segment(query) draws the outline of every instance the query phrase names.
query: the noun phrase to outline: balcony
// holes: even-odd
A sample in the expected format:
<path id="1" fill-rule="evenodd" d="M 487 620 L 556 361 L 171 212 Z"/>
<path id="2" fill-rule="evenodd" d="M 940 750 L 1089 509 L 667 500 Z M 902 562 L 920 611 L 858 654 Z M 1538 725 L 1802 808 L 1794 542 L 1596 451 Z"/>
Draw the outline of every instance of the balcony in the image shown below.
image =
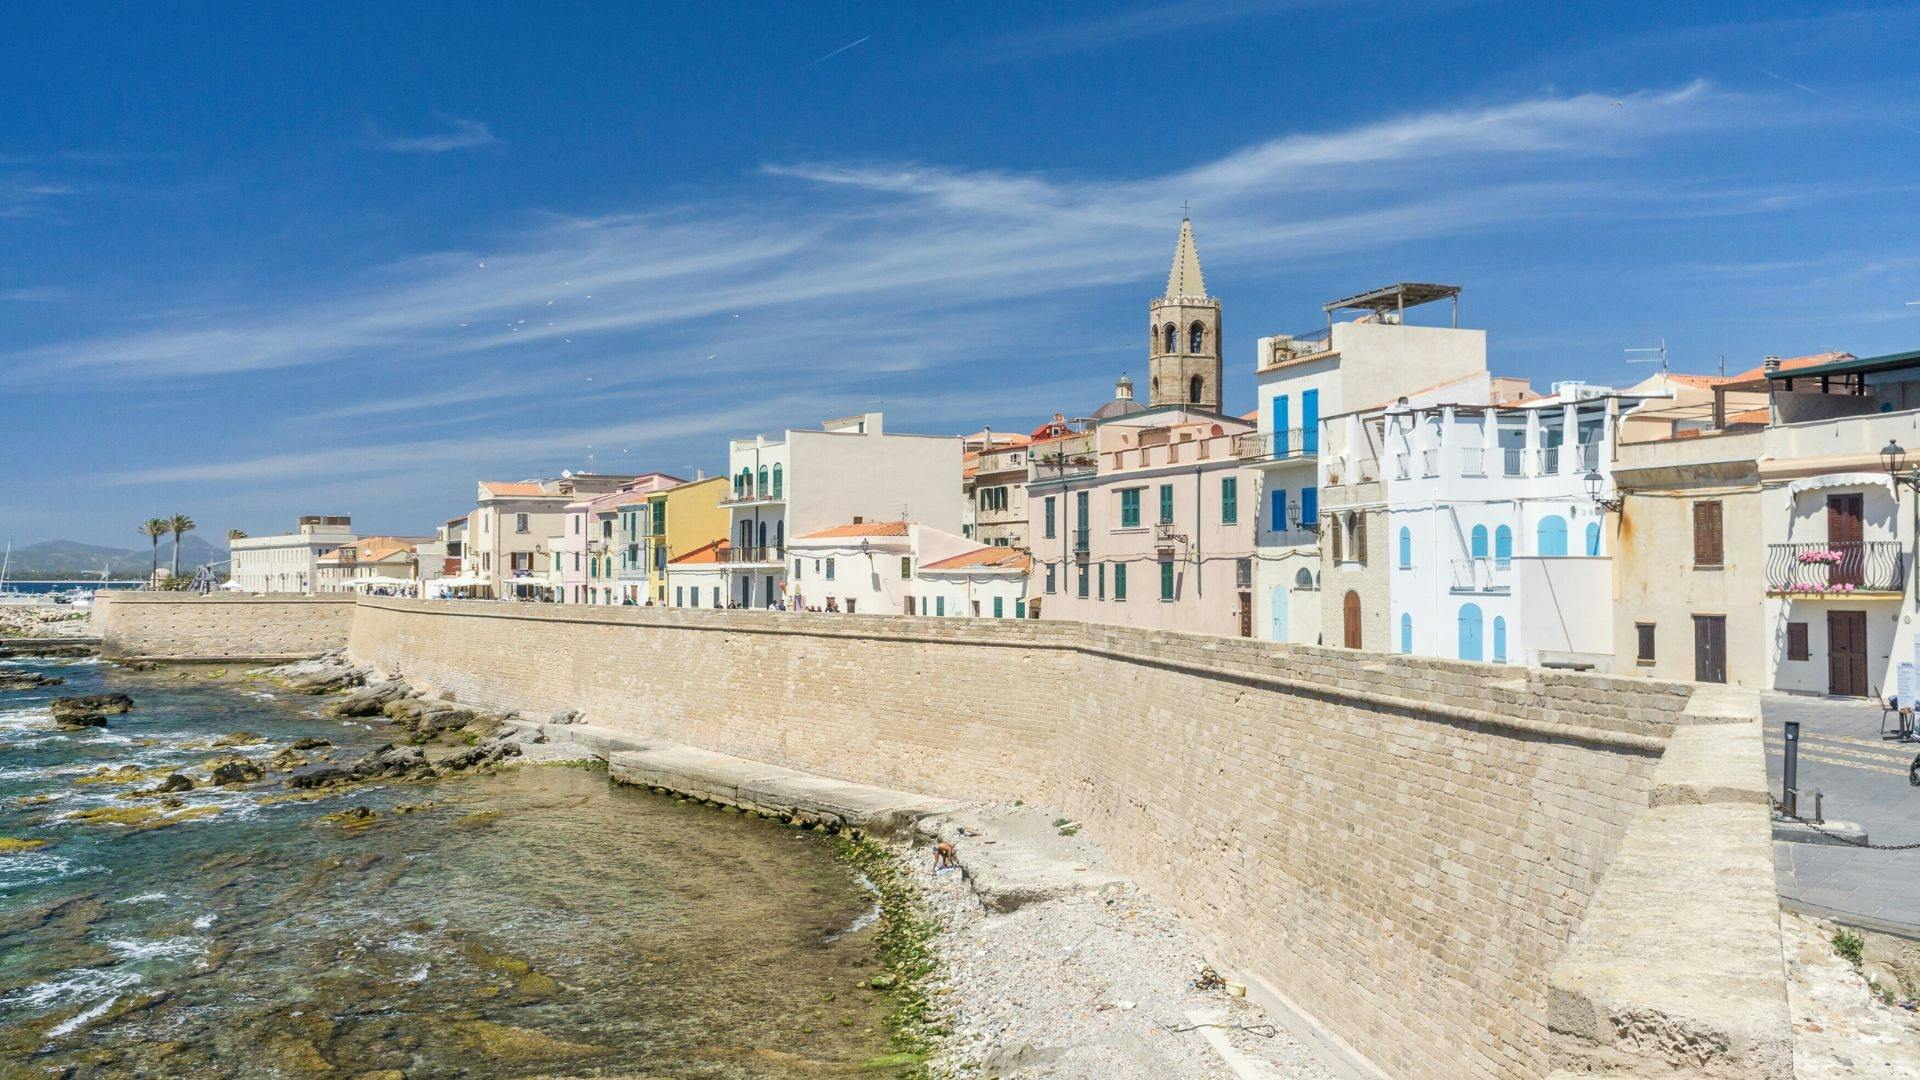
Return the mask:
<path id="1" fill-rule="evenodd" d="M 1469 477 L 1485 477 L 1484 449 L 1480 447 L 1462 447 L 1460 451 L 1462 464 L 1462 475 Z"/>
<path id="2" fill-rule="evenodd" d="M 1449 591 L 1456 593 L 1506 594 L 1511 590 L 1511 561 L 1482 556 L 1452 560 L 1452 582 Z"/>
<path id="3" fill-rule="evenodd" d="M 717 505 L 722 508 L 747 507 L 783 504 L 785 500 L 783 492 L 777 490 L 770 492 L 757 492 L 749 491 L 738 494 L 732 494 L 720 500 Z"/>
<path id="4" fill-rule="evenodd" d="M 1560 455 L 1560 447 L 1553 446 L 1539 448 L 1539 470 L 1538 475 L 1547 476 L 1557 475 L 1559 471 Z"/>
<path id="5" fill-rule="evenodd" d="M 1318 355 L 1327 352 L 1330 348 L 1331 328 L 1322 327 L 1305 333 L 1276 335 L 1266 341 L 1267 349 L 1260 358 L 1259 371 L 1305 357 Z"/>
<path id="6" fill-rule="evenodd" d="M 1281 462 L 1310 460 L 1317 456 L 1318 429 L 1293 428 L 1282 431 L 1240 434 L 1235 440 L 1234 453 L 1237 458 L 1256 465 Z"/>
<path id="7" fill-rule="evenodd" d="M 1426 449 L 1421 451 L 1423 472 L 1423 477 L 1438 477 L 1440 469 L 1440 451 L 1436 449 Z"/>
<path id="8" fill-rule="evenodd" d="M 1503 476 L 1511 478 L 1519 477 L 1524 475 L 1524 449 L 1516 447 L 1503 448 Z"/>
<path id="9" fill-rule="evenodd" d="M 1154 545 L 1157 550 L 1170 550 L 1187 541 L 1187 537 L 1176 532 L 1176 526 L 1170 523 L 1159 523 L 1154 526 Z"/>
<path id="10" fill-rule="evenodd" d="M 1903 590 L 1905 575 L 1903 544 L 1898 541 L 1836 541 L 1769 545 L 1766 569 L 1769 592 L 1790 595 L 1828 596 L 1867 593 L 1898 593 Z"/>
<path id="11" fill-rule="evenodd" d="M 785 550 L 783 546 L 730 546 L 718 553 L 722 563 L 739 566 L 750 565 L 771 565 L 778 566 L 784 564 Z"/>

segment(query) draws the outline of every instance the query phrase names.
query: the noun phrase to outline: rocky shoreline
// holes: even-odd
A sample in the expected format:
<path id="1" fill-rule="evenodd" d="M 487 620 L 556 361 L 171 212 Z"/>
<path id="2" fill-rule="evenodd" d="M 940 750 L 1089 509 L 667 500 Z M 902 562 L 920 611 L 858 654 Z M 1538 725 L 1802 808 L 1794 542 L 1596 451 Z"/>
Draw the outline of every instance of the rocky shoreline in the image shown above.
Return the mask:
<path id="1" fill-rule="evenodd" d="M 89 612 L 64 605 L 0 605 L 0 640 L 10 637 L 62 637 L 85 636 L 89 629 Z"/>

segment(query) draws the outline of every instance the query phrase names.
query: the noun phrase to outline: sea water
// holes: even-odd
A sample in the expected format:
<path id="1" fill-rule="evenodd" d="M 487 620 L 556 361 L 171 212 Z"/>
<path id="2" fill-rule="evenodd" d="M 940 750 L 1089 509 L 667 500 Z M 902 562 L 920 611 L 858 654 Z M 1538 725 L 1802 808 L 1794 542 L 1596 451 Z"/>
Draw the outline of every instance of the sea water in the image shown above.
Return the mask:
<path id="1" fill-rule="evenodd" d="M 307 802 L 270 781 L 243 789 L 199 786 L 168 808 L 156 797 L 120 797 L 152 787 L 168 769 L 204 777 L 208 760 L 237 752 L 263 761 L 302 736 L 331 741 L 311 755 L 357 756 L 396 737 L 384 721 L 325 718 L 324 702 L 206 668 L 174 667 L 141 672 L 84 661 L 0 661 L 5 670 L 41 670 L 68 680 L 60 687 L 0 693 L 0 837 L 48 843 L 0 856 L 0 1064 L 81 1076 L 291 1076 L 396 1070 L 405 1076 L 652 1075 L 686 1078 L 876 1075 L 861 1066 L 887 1053 L 884 998 L 855 987 L 877 966 L 869 922 L 874 900 L 825 837 L 612 785 L 601 770 L 525 765 L 478 777 L 358 787 Z M 55 695 L 124 691 L 137 703 L 103 730 L 59 731 L 47 708 Z M 131 824 L 83 824 L 69 816 L 92 807 L 159 807 L 159 817 Z M 371 827 L 347 830 L 321 819 L 351 806 L 376 811 Z M 137 781 L 98 782 L 99 771 L 133 765 L 148 775 Z M 214 739 L 244 730 L 263 740 L 234 750 L 212 748 Z"/>

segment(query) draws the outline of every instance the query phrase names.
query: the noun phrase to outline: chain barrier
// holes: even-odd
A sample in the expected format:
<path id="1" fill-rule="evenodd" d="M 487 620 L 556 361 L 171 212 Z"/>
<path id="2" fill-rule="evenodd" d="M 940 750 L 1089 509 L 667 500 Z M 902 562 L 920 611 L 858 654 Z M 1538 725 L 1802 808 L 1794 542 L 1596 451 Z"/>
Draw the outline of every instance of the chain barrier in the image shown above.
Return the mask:
<path id="1" fill-rule="evenodd" d="M 1896 845 L 1874 844 L 1864 840 L 1840 835 L 1823 828 L 1821 824 L 1801 817 L 1788 811 L 1780 800 L 1769 795 L 1769 800 L 1775 812 L 1781 816 L 1807 826 L 1823 836 L 1842 844 L 1868 850 L 1899 851 L 1920 849 L 1920 842 L 1916 842 Z"/>

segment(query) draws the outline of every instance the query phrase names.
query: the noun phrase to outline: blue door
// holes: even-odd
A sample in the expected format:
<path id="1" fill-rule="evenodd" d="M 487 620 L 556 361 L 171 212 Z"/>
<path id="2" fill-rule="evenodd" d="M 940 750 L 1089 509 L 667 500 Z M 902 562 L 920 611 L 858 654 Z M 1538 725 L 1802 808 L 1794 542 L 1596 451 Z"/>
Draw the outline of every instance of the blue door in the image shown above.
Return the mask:
<path id="1" fill-rule="evenodd" d="M 1504 568 L 1510 563 L 1512 556 L 1512 531 L 1507 525 L 1501 525 L 1496 529 L 1494 555 L 1496 563 L 1499 567 Z"/>
<path id="2" fill-rule="evenodd" d="M 1537 529 L 1537 554 L 1544 557 L 1563 557 L 1567 555 L 1567 521 L 1558 515 L 1551 515 L 1541 520 Z"/>
<path id="3" fill-rule="evenodd" d="M 1482 613 L 1477 605 L 1469 603 L 1460 608 L 1458 619 L 1458 650 L 1460 660 L 1480 661 L 1484 658 Z"/>
<path id="4" fill-rule="evenodd" d="M 1412 630 L 1412 622 L 1410 614 L 1403 613 L 1400 620 L 1400 650 L 1404 655 L 1413 653 Z"/>
<path id="5" fill-rule="evenodd" d="M 1288 641 L 1288 598 L 1285 586 L 1273 586 L 1270 590 L 1270 639 L 1277 641 Z"/>
<path id="6" fill-rule="evenodd" d="M 1302 444 L 1304 452 L 1310 454 L 1317 453 L 1317 427 L 1319 415 L 1317 390 L 1306 390 L 1301 394 L 1302 432 Z"/>
<path id="7" fill-rule="evenodd" d="M 1289 433 L 1290 413 L 1288 396 L 1283 394 L 1275 397 L 1272 402 L 1273 422 L 1273 443 L 1272 450 L 1275 457 L 1285 457 L 1289 451 Z"/>
<path id="8" fill-rule="evenodd" d="M 1492 657 L 1494 662 L 1503 663 L 1507 662 L 1507 628 L 1505 618 L 1497 616 L 1493 623 L 1493 630 Z"/>
<path id="9" fill-rule="evenodd" d="M 1586 555 L 1591 556 L 1600 556 L 1601 532 L 1599 523 L 1589 523 L 1585 529 L 1586 545 Z"/>

